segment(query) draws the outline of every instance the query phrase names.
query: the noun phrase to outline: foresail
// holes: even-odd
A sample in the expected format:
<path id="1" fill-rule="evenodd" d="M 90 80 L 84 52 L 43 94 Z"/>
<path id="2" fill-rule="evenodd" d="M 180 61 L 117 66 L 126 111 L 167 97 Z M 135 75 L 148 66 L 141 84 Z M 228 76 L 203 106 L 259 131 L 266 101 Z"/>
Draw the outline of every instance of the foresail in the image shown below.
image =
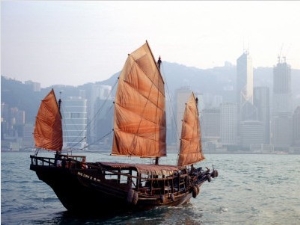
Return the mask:
<path id="1" fill-rule="evenodd" d="M 42 101 L 39 108 L 36 119 L 34 131 L 34 139 L 36 148 L 41 148 L 54 151 L 61 151 L 63 143 L 62 132 L 62 125 L 61 116 L 58 105 L 53 88 L 46 97 Z"/>
<path id="2" fill-rule="evenodd" d="M 150 48 L 147 42 L 129 55 L 120 76 L 115 101 L 114 124 L 114 136 L 112 150 L 112 154 L 121 155 L 147 157 L 158 157 L 166 155 L 166 126 L 165 103 L 165 99 L 164 82 L 153 56 Z"/>
<path id="3" fill-rule="evenodd" d="M 200 127 L 199 114 L 197 106 L 197 100 L 195 97 L 194 93 L 192 93 L 186 105 L 182 123 L 182 130 L 181 135 L 180 150 L 178 162 L 178 166 L 183 166 L 192 164 L 200 161 L 204 159 L 204 156 L 202 151 L 201 138 L 201 132 Z"/>

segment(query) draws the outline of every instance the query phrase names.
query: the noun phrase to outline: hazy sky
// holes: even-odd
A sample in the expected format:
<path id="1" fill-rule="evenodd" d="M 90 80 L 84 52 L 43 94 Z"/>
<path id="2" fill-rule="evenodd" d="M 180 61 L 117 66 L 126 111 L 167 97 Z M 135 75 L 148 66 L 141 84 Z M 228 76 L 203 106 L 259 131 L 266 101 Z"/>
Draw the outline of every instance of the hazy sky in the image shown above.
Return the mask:
<path id="1" fill-rule="evenodd" d="M 41 83 L 43 88 L 56 84 L 77 85 L 104 80 L 122 69 L 128 54 L 148 41 L 156 59 L 160 55 L 163 61 L 173 62 L 202 69 L 223 66 L 226 60 L 236 66 L 236 59 L 242 54 L 244 50 L 248 50 L 253 60 L 253 67 L 267 66 L 271 67 L 276 64 L 278 55 L 285 56 L 292 68 L 300 69 L 300 1 L 127 1 L 36 1 L 1 1 L 1 75 L 23 81 L 30 80 Z"/>

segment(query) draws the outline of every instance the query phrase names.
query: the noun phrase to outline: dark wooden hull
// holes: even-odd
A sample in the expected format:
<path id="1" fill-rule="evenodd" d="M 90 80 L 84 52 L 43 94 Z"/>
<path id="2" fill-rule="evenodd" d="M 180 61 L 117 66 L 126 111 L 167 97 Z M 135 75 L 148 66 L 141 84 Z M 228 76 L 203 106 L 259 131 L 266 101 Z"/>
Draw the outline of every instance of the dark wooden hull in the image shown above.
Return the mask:
<path id="1" fill-rule="evenodd" d="M 121 209 L 129 206 L 125 204 L 126 202 L 126 193 L 123 191 L 104 184 L 97 185 L 92 181 L 86 178 L 77 175 L 80 170 L 74 171 L 76 170 L 55 167 L 31 166 L 30 169 L 35 171 L 39 179 L 49 185 L 53 190 L 63 205 L 68 211 L 77 212 L 96 212 L 101 214 L 103 213 L 110 212 L 110 207 L 114 208 L 114 210 L 118 210 L 117 208 Z"/>
<path id="2" fill-rule="evenodd" d="M 108 180 L 103 177 L 101 169 L 96 167 L 84 168 L 67 168 L 50 165 L 41 165 L 37 163 L 31 163 L 30 169 L 36 172 L 38 178 L 50 186 L 53 190 L 65 208 L 69 211 L 79 213 L 91 213 L 104 216 L 113 213 L 113 214 L 125 212 L 146 210 L 160 206 L 178 206 L 188 203 L 191 198 L 197 196 L 200 187 L 207 179 L 198 180 L 194 186 L 197 186 L 196 193 L 192 187 L 186 187 L 186 189 L 169 192 L 164 192 L 161 194 L 157 194 L 150 195 L 141 188 L 134 191 L 126 184 L 115 183 L 114 180 Z"/>

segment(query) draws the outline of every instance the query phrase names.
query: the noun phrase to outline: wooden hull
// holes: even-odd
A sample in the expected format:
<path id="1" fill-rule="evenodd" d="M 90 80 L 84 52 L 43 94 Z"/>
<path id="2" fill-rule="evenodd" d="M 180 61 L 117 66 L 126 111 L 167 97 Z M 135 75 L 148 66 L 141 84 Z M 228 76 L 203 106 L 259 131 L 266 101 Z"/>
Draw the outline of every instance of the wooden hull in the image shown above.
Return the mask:
<path id="1" fill-rule="evenodd" d="M 86 178 L 82 177 L 76 174 L 81 170 L 75 171 L 71 169 L 58 168 L 54 167 L 31 166 L 31 170 L 36 171 L 38 178 L 50 186 L 53 190 L 63 205 L 68 211 L 77 212 L 95 212 L 100 214 L 110 212 L 112 206 L 117 207 L 121 209 L 129 206 L 125 204 L 126 202 L 126 193 L 111 186 L 105 185 L 106 184 L 97 185 L 92 181 Z M 114 210 L 119 210 L 116 208 L 114 208 Z"/>
<path id="2" fill-rule="evenodd" d="M 38 178 L 50 186 L 53 190 L 65 208 L 69 211 L 79 213 L 91 213 L 106 216 L 111 213 L 115 214 L 117 213 L 146 210 L 160 206 L 179 206 L 188 203 L 191 198 L 197 196 L 200 187 L 206 180 L 198 181 L 196 185 L 198 188 L 196 194 L 191 187 L 186 187 L 185 189 L 168 192 L 164 191 L 159 193 L 153 191 L 153 195 L 149 195 L 149 189 L 147 193 L 144 188 L 132 189 L 127 183 L 118 183 L 113 179 L 109 180 L 104 178 L 102 169 L 96 167 L 90 168 L 67 168 L 50 165 L 41 165 L 37 163 L 32 163 L 29 168 L 37 173 Z"/>

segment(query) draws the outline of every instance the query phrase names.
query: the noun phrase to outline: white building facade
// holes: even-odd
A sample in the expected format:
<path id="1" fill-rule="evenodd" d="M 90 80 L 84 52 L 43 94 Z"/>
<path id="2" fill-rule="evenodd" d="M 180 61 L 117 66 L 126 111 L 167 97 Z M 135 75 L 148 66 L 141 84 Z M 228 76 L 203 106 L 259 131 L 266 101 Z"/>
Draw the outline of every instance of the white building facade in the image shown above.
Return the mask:
<path id="1" fill-rule="evenodd" d="M 84 149 L 87 145 L 86 137 L 87 135 L 87 101 L 85 98 L 77 97 L 70 97 L 62 102 L 62 107 L 63 129 L 63 139 L 64 144 L 63 148 L 72 150 L 75 149 Z"/>

